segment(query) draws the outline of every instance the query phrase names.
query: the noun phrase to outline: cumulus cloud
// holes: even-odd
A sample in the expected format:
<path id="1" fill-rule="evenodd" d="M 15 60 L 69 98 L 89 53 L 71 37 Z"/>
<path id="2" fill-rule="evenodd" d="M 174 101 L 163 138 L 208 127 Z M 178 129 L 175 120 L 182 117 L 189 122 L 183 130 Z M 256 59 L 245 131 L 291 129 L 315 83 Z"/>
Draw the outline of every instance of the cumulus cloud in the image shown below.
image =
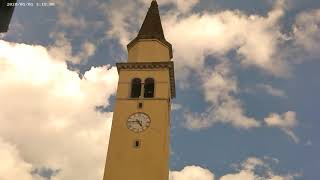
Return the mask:
<path id="1" fill-rule="evenodd" d="M 127 0 L 120 0 L 116 1 L 112 1 L 107 3 L 100 4 L 100 9 L 104 14 L 111 26 L 106 30 L 106 36 L 110 39 L 117 39 L 120 45 L 125 49 L 128 43 L 137 35 L 138 27 L 141 25 L 147 10 L 147 4 L 134 0 L 129 1 Z M 124 13 L 118 13 L 120 12 L 126 12 Z"/>
<path id="2" fill-rule="evenodd" d="M 211 126 L 216 123 L 229 123 L 235 127 L 247 129 L 260 126 L 259 122 L 253 118 L 248 117 L 245 115 L 245 111 L 242 105 L 240 100 L 236 98 L 232 95 L 238 92 L 237 82 L 235 77 L 232 74 L 230 70 L 229 64 L 224 62 L 216 66 L 213 71 L 204 72 L 202 75 L 202 79 L 203 89 L 206 101 L 212 105 L 203 113 L 186 113 L 185 118 L 186 119 L 185 124 L 187 128 L 192 129 L 197 129 L 206 128 Z"/>
<path id="3" fill-rule="evenodd" d="M 295 44 L 299 47 L 300 47 L 309 54 L 314 55 L 319 55 L 320 49 L 319 43 L 320 41 L 320 9 L 316 9 L 310 11 L 304 12 L 299 14 L 296 18 L 295 24 L 293 26 L 293 32 Z"/>
<path id="4" fill-rule="evenodd" d="M 205 11 L 200 13 L 191 11 L 194 6 L 199 2 L 195 0 L 183 1 L 162 0 L 158 2 L 160 6 L 171 4 L 175 4 L 175 6 L 162 15 L 162 21 L 167 40 L 173 44 L 174 50 L 174 58 L 178 83 L 182 87 L 190 87 L 189 77 L 190 72 L 195 72 L 200 79 L 202 86 L 204 97 L 209 104 L 205 111 L 197 113 L 188 111 L 185 114 L 185 126 L 189 129 L 198 129 L 207 128 L 217 123 L 227 123 L 237 128 L 247 129 L 261 126 L 261 122 L 254 118 L 246 116 L 246 110 L 241 100 L 236 97 L 239 92 L 237 78 L 232 72 L 231 65 L 231 60 L 226 57 L 229 52 L 236 52 L 237 58 L 243 67 L 253 67 L 276 76 L 286 76 L 290 75 L 290 66 L 280 50 L 280 46 L 288 40 L 281 30 L 280 22 L 285 13 L 287 0 L 277 0 L 272 8 L 265 16 L 256 14 L 249 14 L 236 10 L 226 10 L 218 12 Z M 106 4 L 103 8 L 107 17 L 111 24 L 111 28 L 107 32 L 108 37 L 117 39 L 122 46 L 126 47 L 127 43 L 137 34 L 138 29 L 142 22 L 150 2 L 145 0 L 131 1 L 122 0 Z M 271 95 L 281 97 L 285 96 L 284 92 L 269 85 L 261 85 L 261 88 Z M 212 70 L 212 66 L 206 67 L 204 62 L 210 59 L 214 59 L 218 65 Z M 118 14 L 118 11 L 127 12 Z M 207 59 L 208 56 L 215 57 Z M 139 6 L 145 8 L 137 8 Z"/>
<path id="5" fill-rule="evenodd" d="M 264 161 L 255 157 L 250 157 L 245 161 L 241 164 L 241 166 L 242 168 L 249 171 L 253 171 L 257 166 L 263 166 L 265 164 Z"/>
<path id="6" fill-rule="evenodd" d="M 256 14 L 249 14 L 236 10 L 226 10 L 218 12 L 205 11 L 200 13 L 189 11 L 200 1 L 196 0 L 180 1 L 164 0 L 159 2 L 160 7 L 170 4 L 176 4 L 169 9 L 165 14 L 162 14 L 162 22 L 167 40 L 173 44 L 174 50 L 174 58 L 176 66 L 178 80 L 187 79 L 190 69 L 200 71 L 204 68 L 204 63 L 207 56 L 225 56 L 232 51 L 236 52 L 237 56 L 243 66 L 255 67 L 265 72 L 278 76 L 289 76 L 291 69 L 282 51 L 279 51 L 281 45 L 287 40 L 286 36 L 281 31 L 280 21 L 286 10 L 286 0 L 276 0 L 274 6 L 265 16 Z M 124 49 L 130 40 L 135 37 L 144 17 L 150 2 L 145 0 L 132 1 L 120 0 L 101 5 L 111 25 L 107 32 L 107 37 L 117 39 Z M 120 11 L 125 13 L 117 13 Z"/>
<path id="7" fill-rule="evenodd" d="M 74 33 L 78 33 L 86 29 L 91 28 L 101 23 L 99 20 L 93 19 L 88 20 L 84 11 L 80 12 L 79 9 L 81 9 L 81 5 L 85 5 L 88 8 L 97 10 L 99 5 L 100 4 L 99 0 L 93 0 L 89 1 L 81 0 L 76 1 L 70 0 L 51 0 L 53 1 L 50 1 L 55 3 L 55 7 L 57 11 L 57 21 L 56 23 L 57 27 L 61 27 L 66 28 L 70 30 Z M 96 14 L 100 12 L 96 11 Z"/>
<path id="8" fill-rule="evenodd" d="M 53 46 L 52 44 L 49 48 L 49 53 L 53 58 L 62 60 L 66 60 L 75 64 L 86 63 L 89 57 L 93 56 L 96 50 L 96 46 L 91 42 L 87 41 L 84 41 L 81 45 L 81 50 L 76 54 L 73 53 L 73 48 L 71 42 L 71 40 L 67 38 L 65 33 L 60 32 L 58 33 L 51 33 L 50 36 L 54 41 Z"/>
<path id="9" fill-rule="evenodd" d="M 172 3 L 176 3 L 177 9 L 182 12 L 185 13 L 190 11 L 199 1 L 200 0 L 171 0 Z"/>
<path id="10" fill-rule="evenodd" d="M 109 134 L 111 126 L 112 112 L 96 112 L 96 106 L 108 106 L 108 98 L 115 93 L 118 79 L 116 68 L 110 66 L 94 67 L 87 71 L 82 78 L 75 72 L 68 69 L 65 61 L 57 59 L 51 56 L 48 49 L 44 47 L 0 41 L 0 108 L 0 137 L 10 144 L 15 144 L 14 148 L 9 149 L 20 165 L 16 167 L 18 172 L 22 173 L 45 167 L 58 172 L 52 179 L 56 180 L 77 179 L 82 180 L 102 178 L 104 164 Z M 16 152 L 20 153 L 18 157 Z M 0 165 L 9 163 L 9 161 Z"/>
<path id="11" fill-rule="evenodd" d="M 198 166 L 186 166 L 180 171 L 171 171 L 169 177 L 170 180 L 214 180 L 214 174 L 208 170 Z"/>
<path id="12" fill-rule="evenodd" d="M 136 36 L 139 29 L 143 21 L 151 1 L 147 0 L 119 0 L 117 1 L 112 1 L 105 3 L 99 4 L 99 8 L 103 13 L 108 20 L 110 24 L 106 32 L 106 36 L 110 39 L 117 39 L 119 43 L 123 48 L 125 50 L 128 43 Z M 200 0 L 158 0 L 158 4 L 161 6 L 169 5 L 173 5 L 174 9 L 182 13 L 186 13 L 190 11 L 194 5 L 196 5 Z M 125 13 L 118 13 L 120 12 L 127 12 Z"/>
<path id="13" fill-rule="evenodd" d="M 71 8 L 70 7 L 74 8 L 74 5 L 68 5 L 64 3 L 62 4 L 58 3 L 59 7 L 64 7 L 62 8 L 57 8 L 59 9 L 58 18 L 58 23 L 64 27 L 75 29 L 83 29 L 87 27 L 87 25 L 86 21 L 84 17 L 75 17 Z M 72 2 L 76 2 L 78 1 L 74 1 Z"/>
<path id="14" fill-rule="evenodd" d="M 283 90 L 279 89 L 276 88 L 268 84 L 258 84 L 257 87 L 263 90 L 267 93 L 273 96 L 280 97 L 287 97 L 285 92 Z"/>
<path id="15" fill-rule="evenodd" d="M 260 159 L 255 157 L 249 157 L 249 158 L 237 166 L 239 166 L 239 167 L 236 173 L 232 173 L 224 175 L 219 179 L 222 180 L 292 180 L 296 178 L 296 177 L 300 177 L 301 175 L 297 173 L 292 174 L 282 175 L 277 174 L 272 170 L 270 165 L 272 165 L 266 160 L 270 159 L 274 159 L 275 158 L 265 157 L 264 159 Z M 274 162 L 278 163 L 278 160 Z"/>
<path id="16" fill-rule="evenodd" d="M 72 50 L 71 42 L 64 33 L 57 33 L 51 36 L 56 40 L 54 44 L 47 49 L 43 47 L 11 43 L 0 41 L 0 107 L 0 137 L 5 140 L 0 140 L 0 156 L 9 157 L 9 161 L 14 163 L 18 174 L 26 177 L 12 178 L 4 166 L 0 166 L 0 172 L 5 171 L 6 178 L 13 179 L 41 178 L 27 173 L 32 169 L 46 167 L 60 171 L 53 180 L 76 179 L 80 180 L 95 179 L 101 179 L 106 146 L 100 146 L 107 142 L 111 123 L 112 113 L 95 112 L 95 106 L 108 106 L 107 100 L 115 91 L 117 76 L 116 69 L 109 66 L 94 68 L 84 74 L 84 78 L 80 78 L 76 72 L 69 71 L 64 61 L 70 61 L 74 63 L 81 63 L 94 54 L 96 48 L 93 42 L 86 41 L 81 44 L 81 52 L 74 54 Z M 235 127 L 248 129 L 262 125 L 255 119 L 246 116 L 244 107 L 239 99 L 233 95 L 238 93 L 237 81 L 227 64 L 222 63 L 213 70 L 206 69 L 204 65 L 205 59 L 208 55 L 217 56 L 224 56 L 231 51 L 235 51 L 242 65 L 256 67 L 274 75 L 283 75 L 288 73 L 289 69 L 287 62 L 282 59 L 278 51 L 278 47 L 284 39 L 278 23 L 285 11 L 284 1 L 278 0 L 274 7 L 266 16 L 256 15 L 248 15 L 242 12 L 229 10 L 217 12 L 189 13 L 199 0 L 176 1 L 169 0 L 159 1 L 159 5 L 175 4 L 178 10 L 163 16 L 163 23 L 167 38 L 174 46 L 178 81 L 188 76 L 186 69 L 196 70 L 200 74 L 206 101 L 212 105 L 203 113 L 198 114 L 192 113 L 188 114 L 186 122 L 188 128 L 203 128 L 208 127 L 218 122 L 229 123 Z M 111 27 L 106 34 L 111 38 L 117 38 L 123 47 L 136 35 L 137 29 L 140 26 L 150 1 L 125 1 L 121 0 L 99 5 L 110 21 Z M 319 52 L 316 45 L 318 37 L 318 10 L 307 13 L 303 13 L 297 18 L 294 33 L 296 44 L 311 52 Z M 298 140 L 292 130 L 297 124 L 294 112 L 288 112 L 281 115 L 273 113 L 264 120 L 268 126 L 280 128 L 297 142 Z M 171 172 L 170 177 L 174 180 L 185 179 L 214 179 L 214 174 L 208 170 L 195 166 L 189 166 L 180 171 Z M 59 24 L 68 28 L 83 29 L 89 27 L 83 17 L 76 17 L 72 9 L 61 9 L 59 11 Z M 244 177 L 260 177 L 253 172 L 254 167 L 261 165 L 261 160 L 253 159 L 237 173 L 225 175 L 223 180 Z M 281 95 L 280 91 L 265 87 L 266 90 L 275 95 Z M 291 176 L 277 176 L 270 173 L 269 179 L 283 178 Z M 77 6 L 64 4 L 58 0 L 64 8 Z"/>
<path id="17" fill-rule="evenodd" d="M 289 176 L 280 176 L 271 174 L 266 177 L 263 177 L 255 175 L 254 173 L 250 171 L 243 170 L 239 172 L 240 173 L 230 174 L 226 175 L 220 178 L 220 180 L 293 180 L 295 176 L 287 175 Z"/>
<path id="18" fill-rule="evenodd" d="M 299 138 L 295 135 L 292 129 L 297 126 L 298 122 L 296 118 L 296 113 L 291 111 L 289 111 L 281 115 L 280 114 L 272 113 L 267 117 L 264 120 L 267 125 L 271 127 L 276 127 L 282 129 L 288 136 L 292 138 L 293 141 L 297 143 L 299 142 Z"/>
<path id="19" fill-rule="evenodd" d="M 293 174 L 281 175 L 276 173 L 270 168 L 270 164 L 264 159 L 260 159 L 255 157 L 250 157 L 241 163 L 234 166 L 239 166 L 236 168 L 236 172 L 223 175 L 216 179 L 225 180 L 293 180 L 297 177 L 302 176 L 299 174 Z M 170 180 L 214 180 L 215 178 L 214 173 L 207 169 L 197 166 L 187 166 L 180 171 L 170 171 Z"/>
<path id="20" fill-rule="evenodd" d="M 212 104 L 204 113 L 185 113 L 186 121 L 185 125 L 190 129 L 199 129 L 209 127 L 218 122 L 229 123 L 236 127 L 248 129 L 254 127 L 259 127 L 260 123 L 255 119 L 245 115 L 245 109 L 239 99 L 235 98 L 234 94 L 238 93 L 237 81 L 226 62 L 222 62 L 214 70 L 204 67 L 205 57 L 211 55 L 222 59 L 228 52 L 236 50 L 242 65 L 247 66 L 253 66 L 275 75 L 284 75 L 288 74 L 289 69 L 285 60 L 280 57 L 278 50 L 278 46 L 284 41 L 279 22 L 285 11 L 285 0 L 277 0 L 273 8 L 266 16 L 254 15 L 248 15 L 242 12 L 228 10 L 220 12 L 210 12 L 196 13 L 190 12 L 182 16 L 180 15 L 186 11 L 177 9 L 168 12 L 163 18 L 163 23 L 166 37 L 173 44 L 175 52 L 175 59 L 178 81 L 188 80 L 189 70 L 194 70 L 199 76 L 200 74 L 206 101 Z M 123 47 L 135 36 L 137 29 L 130 29 L 132 26 L 136 28 L 140 25 L 145 14 L 145 11 L 136 11 L 137 7 L 139 3 L 132 1 L 128 2 L 123 0 L 111 3 L 105 10 L 107 16 L 111 24 L 111 28 L 107 33 L 109 37 L 117 38 Z M 283 95 L 280 91 L 265 86 L 270 94 L 277 95 Z M 198 2 L 196 1 L 185 1 L 184 6 L 191 8 Z M 159 5 L 163 5 L 174 2 L 169 0 L 159 1 Z M 150 2 L 141 0 L 146 8 Z M 117 13 L 119 10 L 127 12 L 127 14 Z M 177 8 L 180 3 L 177 1 Z M 122 5 L 126 2 L 126 6 Z"/>
<path id="21" fill-rule="evenodd" d="M 216 65 L 214 69 L 205 71 L 201 73 L 202 86 L 205 100 L 211 105 L 202 113 L 198 113 L 187 111 L 185 114 L 185 127 L 191 130 L 201 129 L 210 127 L 217 123 L 225 123 L 230 124 L 234 127 L 243 129 L 247 129 L 259 127 L 263 125 L 260 121 L 252 117 L 248 117 L 245 113 L 245 109 L 242 104 L 240 99 L 236 99 L 235 95 L 239 93 L 236 77 L 232 73 L 229 62 L 223 61 L 220 64 Z M 289 111 L 281 115 L 272 112 L 268 117 L 264 118 L 265 124 L 270 127 L 276 127 L 281 129 L 297 143 L 299 142 L 299 138 L 294 134 L 292 130 L 298 123 L 295 112 Z M 285 93 L 282 91 L 265 84 L 257 85 L 272 95 L 276 96 L 285 97 Z"/>
<path id="22" fill-rule="evenodd" d="M 190 11 L 195 5 L 199 3 L 199 0 L 157 0 L 158 4 L 162 6 L 165 5 L 173 5 L 176 10 L 182 13 L 186 13 Z M 146 5 L 150 5 L 150 2 L 152 1 L 146 0 L 138 0 Z"/>
<path id="23" fill-rule="evenodd" d="M 179 13 L 170 13 L 165 16 L 163 23 L 167 38 L 172 43 L 175 50 L 175 58 L 178 70 L 184 67 L 200 69 L 203 68 L 205 57 L 209 55 L 217 56 L 224 55 L 231 51 L 236 51 L 242 64 L 246 66 L 253 66 L 275 75 L 286 75 L 289 70 L 285 61 L 279 54 L 278 47 L 283 41 L 281 30 L 279 25 L 279 21 L 283 15 L 285 10 L 285 1 L 279 0 L 266 17 L 254 14 L 248 15 L 240 11 L 225 10 L 217 13 L 213 12 L 192 13 L 181 17 Z"/>
<path id="24" fill-rule="evenodd" d="M 136 36 L 139 29 L 143 21 L 151 1 L 147 0 L 120 0 L 116 1 L 113 1 L 106 3 L 99 4 L 99 8 L 103 13 L 108 20 L 110 24 L 106 32 L 107 37 L 111 39 L 117 39 L 120 45 L 125 49 L 128 43 Z M 160 6 L 169 5 L 175 5 L 174 7 L 180 12 L 187 12 L 200 0 L 159 0 L 158 3 Z M 120 12 L 127 12 L 125 13 L 118 13 Z"/>
<path id="25" fill-rule="evenodd" d="M 42 178 L 36 175 L 31 175 L 30 173 L 32 170 L 32 165 L 24 161 L 21 157 L 16 147 L 6 142 L 4 142 L 0 137 L 0 158 L 2 163 L 0 165 L 0 179 L 3 180 L 11 180 L 15 179 L 24 180 L 41 180 Z"/>
<path id="26" fill-rule="evenodd" d="M 182 105 L 180 104 L 172 104 L 171 107 L 171 111 L 176 111 L 182 109 Z"/>
<path id="27" fill-rule="evenodd" d="M 92 36 L 98 31 L 104 31 L 106 25 L 104 21 L 100 20 L 97 18 L 91 18 L 85 13 L 88 13 L 81 8 L 84 4 L 88 11 L 94 11 L 98 17 L 103 14 L 99 8 L 99 0 L 93 0 L 89 1 L 81 0 L 76 1 L 70 0 L 54 0 L 51 2 L 56 3 L 54 7 L 57 11 L 56 16 L 57 16 L 55 25 L 49 33 L 48 31 L 48 35 L 53 41 L 50 47 L 50 54 L 57 59 L 61 59 L 66 60 L 74 64 L 85 64 L 88 60 L 88 58 L 94 55 L 97 48 L 100 44 L 105 38 L 96 38 Z M 77 43 L 73 43 L 76 38 Z M 82 37 L 83 38 L 79 39 L 80 34 Z M 87 36 L 83 36 L 81 35 L 86 34 Z"/>
<path id="28" fill-rule="evenodd" d="M 244 107 L 239 99 L 235 98 L 235 95 L 239 93 L 236 77 L 232 73 L 229 64 L 225 61 L 215 66 L 214 70 L 210 70 L 202 73 L 202 83 L 205 100 L 211 105 L 202 113 L 198 113 L 187 111 L 185 114 L 185 127 L 191 130 L 201 129 L 210 127 L 217 123 L 225 123 L 230 124 L 236 128 L 247 129 L 259 127 L 263 125 L 260 121 L 254 118 L 246 116 Z M 296 118 L 296 113 L 291 110 L 280 115 L 276 113 L 272 113 L 267 117 L 264 120 L 266 126 L 279 128 L 287 134 L 295 143 L 299 143 L 299 139 L 294 133 L 292 129 L 298 125 L 298 121 Z M 265 89 L 269 93 L 275 96 L 285 97 L 285 93 L 283 91 L 276 89 L 269 85 L 261 84 L 261 88 Z"/>

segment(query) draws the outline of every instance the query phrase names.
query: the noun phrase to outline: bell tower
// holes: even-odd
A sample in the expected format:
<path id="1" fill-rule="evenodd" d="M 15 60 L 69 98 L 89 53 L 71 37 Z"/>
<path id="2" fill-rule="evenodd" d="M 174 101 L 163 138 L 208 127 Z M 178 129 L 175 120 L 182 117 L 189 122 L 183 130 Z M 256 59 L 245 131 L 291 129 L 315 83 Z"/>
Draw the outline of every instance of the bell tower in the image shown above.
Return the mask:
<path id="1" fill-rule="evenodd" d="M 142 25 L 137 37 L 128 44 L 128 62 L 124 63 L 117 63 L 117 67 L 119 75 L 119 79 L 109 144 L 103 180 L 168 180 L 169 170 L 169 144 L 170 122 L 170 106 L 171 98 L 175 97 L 174 65 L 172 61 L 172 47 L 170 43 L 166 41 L 163 31 L 157 2 L 153 0 Z"/>

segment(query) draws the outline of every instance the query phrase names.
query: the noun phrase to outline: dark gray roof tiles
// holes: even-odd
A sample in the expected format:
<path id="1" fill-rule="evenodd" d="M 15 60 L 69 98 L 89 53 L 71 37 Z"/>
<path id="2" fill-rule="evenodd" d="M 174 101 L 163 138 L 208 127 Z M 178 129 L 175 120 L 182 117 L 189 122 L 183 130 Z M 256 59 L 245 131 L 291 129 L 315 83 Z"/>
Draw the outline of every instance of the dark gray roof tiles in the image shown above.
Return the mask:
<path id="1" fill-rule="evenodd" d="M 130 48 L 134 44 L 140 39 L 157 39 L 169 47 L 170 51 L 170 56 L 172 59 L 172 45 L 168 42 L 166 40 L 164 35 L 160 17 L 159 10 L 158 6 L 157 1 L 153 0 L 149 9 L 142 25 L 139 32 L 137 37 L 129 43 L 127 47 Z"/>
<path id="2" fill-rule="evenodd" d="M 14 6 L 7 6 L 7 3 L 16 3 L 16 0 L 1 0 L 0 3 L 0 33 L 3 32 L 7 32 L 11 19 L 14 10 Z"/>

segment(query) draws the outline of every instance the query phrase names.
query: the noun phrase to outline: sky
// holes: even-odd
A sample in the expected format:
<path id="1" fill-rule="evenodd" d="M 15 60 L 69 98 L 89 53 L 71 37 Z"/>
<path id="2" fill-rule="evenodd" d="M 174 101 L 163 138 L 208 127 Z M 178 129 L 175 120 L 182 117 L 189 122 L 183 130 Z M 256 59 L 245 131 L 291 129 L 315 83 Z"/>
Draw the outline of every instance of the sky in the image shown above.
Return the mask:
<path id="1" fill-rule="evenodd" d="M 237 0 L 158 0 L 165 37 L 173 46 L 177 96 L 172 102 L 170 164 L 170 180 L 315 180 L 319 178 L 320 162 L 319 119 L 320 95 L 320 70 L 320 1 L 312 0 Z M 23 180 L 98 180 L 102 179 L 107 150 L 118 78 L 115 62 L 127 62 L 127 51 L 126 46 L 137 34 L 150 4 L 151 0 L 42 0 L 17 0 L 21 3 L 30 3 L 34 6 L 20 4 L 15 9 L 8 32 L 0 35 L 0 180 L 18 179 Z M 36 3 L 54 3 L 49 6 L 37 6 Z"/>

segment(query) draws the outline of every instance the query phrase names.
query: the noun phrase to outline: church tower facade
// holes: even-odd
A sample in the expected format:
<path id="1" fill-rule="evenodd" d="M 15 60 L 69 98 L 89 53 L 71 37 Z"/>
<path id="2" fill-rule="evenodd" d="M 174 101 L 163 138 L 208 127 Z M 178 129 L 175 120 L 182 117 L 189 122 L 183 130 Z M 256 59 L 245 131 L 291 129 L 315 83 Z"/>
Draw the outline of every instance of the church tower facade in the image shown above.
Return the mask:
<path id="1" fill-rule="evenodd" d="M 117 63 L 117 67 L 119 75 L 119 79 L 109 144 L 103 180 L 168 180 L 169 172 L 169 159 L 170 107 L 171 99 L 175 97 L 174 65 L 172 61 L 172 47 L 170 43 L 166 41 L 163 31 L 157 2 L 153 0 L 142 25 L 137 37 L 128 44 L 128 62 L 124 63 Z"/>

